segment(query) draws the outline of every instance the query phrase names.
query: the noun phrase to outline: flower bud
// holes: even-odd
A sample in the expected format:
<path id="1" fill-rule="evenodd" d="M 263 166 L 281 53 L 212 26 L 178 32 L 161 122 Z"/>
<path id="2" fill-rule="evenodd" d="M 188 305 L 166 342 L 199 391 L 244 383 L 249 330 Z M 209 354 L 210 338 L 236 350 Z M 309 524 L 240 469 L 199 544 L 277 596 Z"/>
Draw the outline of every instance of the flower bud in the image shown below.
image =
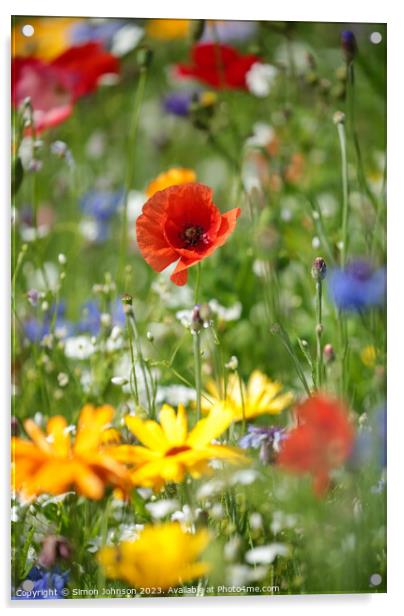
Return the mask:
<path id="1" fill-rule="evenodd" d="M 339 111 L 336 111 L 333 116 L 333 120 L 334 124 L 338 125 L 339 124 L 344 124 L 345 122 L 345 115 L 343 112 Z"/>
<path id="2" fill-rule="evenodd" d="M 323 356 L 325 363 L 332 363 L 335 359 L 335 354 L 333 346 L 329 343 L 324 346 L 323 351 Z"/>
<path id="3" fill-rule="evenodd" d="M 153 53 L 151 49 L 146 47 L 142 47 L 138 49 L 137 56 L 137 61 L 141 69 L 145 69 L 149 68 L 153 58 Z"/>
<path id="4" fill-rule="evenodd" d="M 192 311 L 191 319 L 191 323 L 190 327 L 191 331 L 198 334 L 203 327 L 204 323 L 200 313 L 201 307 L 198 303 L 197 305 L 195 305 Z"/>
<path id="5" fill-rule="evenodd" d="M 233 355 L 230 359 L 225 365 L 226 368 L 230 370 L 235 371 L 238 369 L 238 361 L 237 357 Z"/>
<path id="6" fill-rule="evenodd" d="M 311 273 L 314 280 L 318 282 L 322 280 L 326 277 L 327 272 L 327 268 L 325 260 L 321 257 L 316 257 L 313 262 Z"/>
<path id="7" fill-rule="evenodd" d="M 30 304 L 35 307 L 36 306 L 37 306 L 40 295 L 38 291 L 35 289 L 30 289 L 27 293 L 27 298 Z"/>
<path id="8" fill-rule="evenodd" d="M 357 44 L 355 36 L 352 31 L 347 30 L 341 32 L 341 46 L 343 54 L 347 61 L 347 62 L 351 62 L 354 58 L 357 52 Z"/>
<path id="9" fill-rule="evenodd" d="M 72 551 L 68 541 L 64 536 L 49 535 L 44 538 L 41 552 L 38 559 L 38 562 L 42 567 L 49 568 L 53 566 L 58 558 L 65 560 L 70 559 Z"/>
<path id="10" fill-rule="evenodd" d="M 61 252 L 58 256 L 58 261 L 60 265 L 66 265 L 67 261 L 67 260 L 66 256 L 62 253 Z"/>

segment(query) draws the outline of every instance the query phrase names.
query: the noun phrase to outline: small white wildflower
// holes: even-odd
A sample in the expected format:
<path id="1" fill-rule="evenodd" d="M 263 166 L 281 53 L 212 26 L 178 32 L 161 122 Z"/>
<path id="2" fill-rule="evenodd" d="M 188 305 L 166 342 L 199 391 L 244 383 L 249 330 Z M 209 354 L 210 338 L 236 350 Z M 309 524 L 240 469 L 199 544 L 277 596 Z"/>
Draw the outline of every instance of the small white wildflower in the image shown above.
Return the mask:
<path id="1" fill-rule="evenodd" d="M 120 57 L 125 55 L 133 49 L 135 49 L 141 40 L 144 34 L 143 29 L 138 26 L 128 24 L 125 25 L 116 32 L 112 38 L 111 53 L 116 56 Z"/>
<path id="2" fill-rule="evenodd" d="M 164 499 L 166 500 L 161 500 L 151 503 L 146 504 L 146 508 L 154 519 L 159 519 L 163 518 L 169 514 L 174 512 L 178 508 L 179 504 L 177 500 L 171 499 Z"/>
<path id="3" fill-rule="evenodd" d="M 241 545 L 241 541 L 239 536 L 235 535 L 224 545 L 224 549 L 223 553 L 226 561 L 230 562 L 235 560 L 238 554 Z"/>
<path id="4" fill-rule="evenodd" d="M 110 337 L 111 340 L 116 341 L 121 335 L 122 331 L 120 327 L 116 325 L 112 328 L 111 332 Z"/>
<path id="5" fill-rule="evenodd" d="M 321 244 L 320 240 L 316 235 L 312 240 L 312 246 L 315 250 L 316 249 L 320 248 Z"/>
<path id="6" fill-rule="evenodd" d="M 246 144 L 249 146 L 254 147 L 265 148 L 274 140 L 275 136 L 275 132 L 272 126 L 262 122 L 258 122 L 253 125 L 253 132 L 252 136 L 247 139 Z"/>
<path id="7" fill-rule="evenodd" d="M 61 252 L 58 256 L 58 261 L 60 265 L 66 265 L 67 261 L 67 260 L 66 256 L 62 253 Z"/>
<path id="8" fill-rule="evenodd" d="M 252 581 L 257 581 L 263 578 L 267 573 L 267 567 L 263 566 L 259 567 L 251 567 L 244 565 L 238 564 L 232 566 L 227 569 L 227 583 L 232 586 L 244 586 L 247 582 Z"/>
<path id="9" fill-rule="evenodd" d="M 239 484 L 244 485 L 250 485 L 258 478 L 259 474 L 258 472 L 252 469 L 246 469 L 244 470 L 236 471 L 233 475 L 231 479 L 231 485 Z"/>
<path id="10" fill-rule="evenodd" d="M 111 378 L 111 382 L 115 385 L 118 386 L 122 386 L 127 384 L 128 382 L 127 378 L 116 376 Z"/>
<path id="11" fill-rule="evenodd" d="M 254 548 L 248 551 L 245 556 L 245 560 L 250 564 L 270 564 L 274 561 L 277 556 L 287 556 L 289 553 L 289 548 L 285 544 L 277 543 L 273 543 Z"/>
<path id="12" fill-rule="evenodd" d="M 202 500 L 210 497 L 222 491 L 225 486 L 223 481 L 218 479 L 212 479 L 212 480 L 205 482 L 199 489 L 196 496 L 198 500 Z"/>
<path id="13" fill-rule="evenodd" d="M 240 302 L 236 302 L 234 305 L 229 308 L 223 306 L 215 299 L 209 300 L 209 306 L 213 313 L 215 313 L 221 320 L 226 321 L 232 321 L 240 319 L 242 309 L 242 305 Z"/>
<path id="14" fill-rule="evenodd" d="M 239 362 L 237 357 L 233 355 L 233 356 L 230 357 L 229 361 L 225 364 L 225 368 L 235 371 L 238 369 Z"/>
<path id="15" fill-rule="evenodd" d="M 69 377 L 66 373 L 62 372 L 57 375 L 57 380 L 60 387 L 65 387 L 68 385 L 69 381 Z"/>
<path id="16" fill-rule="evenodd" d="M 110 314 L 108 313 L 101 313 L 100 317 L 100 321 L 103 326 L 105 327 L 109 327 L 111 324 L 112 318 Z"/>
<path id="17" fill-rule="evenodd" d="M 258 512 L 254 512 L 249 516 L 249 520 L 251 528 L 255 530 L 258 530 L 262 528 L 263 522 L 261 514 Z"/>
<path id="18" fill-rule="evenodd" d="M 77 359 L 82 360 L 88 359 L 95 351 L 95 345 L 89 337 L 85 336 L 68 337 L 65 342 L 65 353 L 66 357 L 73 359 Z"/>
<path id="19" fill-rule="evenodd" d="M 251 93 L 258 97 L 266 97 L 270 92 L 278 74 L 278 70 L 274 66 L 257 62 L 252 65 L 246 76 L 247 87 Z"/>

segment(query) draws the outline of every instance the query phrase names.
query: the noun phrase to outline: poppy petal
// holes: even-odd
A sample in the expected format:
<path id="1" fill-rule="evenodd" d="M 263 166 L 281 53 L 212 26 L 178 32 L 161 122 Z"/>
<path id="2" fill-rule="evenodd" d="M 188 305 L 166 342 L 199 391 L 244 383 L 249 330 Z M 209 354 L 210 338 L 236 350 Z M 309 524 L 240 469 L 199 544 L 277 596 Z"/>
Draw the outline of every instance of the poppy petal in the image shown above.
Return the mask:
<path id="1" fill-rule="evenodd" d="M 167 189 L 156 193 L 146 202 L 141 213 L 136 222 L 136 233 L 138 245 L 143 257 L 152 268 L 159 272 L 164 269 L 179 257 L 167 241 L 164 232 L 164 226 L 166 218 L 166 213 L 168 202 Z"/>

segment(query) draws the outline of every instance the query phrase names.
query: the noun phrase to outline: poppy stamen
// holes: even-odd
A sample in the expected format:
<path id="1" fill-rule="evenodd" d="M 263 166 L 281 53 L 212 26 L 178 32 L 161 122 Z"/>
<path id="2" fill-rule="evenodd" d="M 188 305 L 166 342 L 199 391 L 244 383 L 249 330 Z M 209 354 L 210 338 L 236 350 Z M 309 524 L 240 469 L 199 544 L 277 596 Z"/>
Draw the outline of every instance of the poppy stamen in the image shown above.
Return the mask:
<path id="1" fill-rule="evenodd" d="M 191 226 L 186 226 L 180 235 L 181 240 L 184 242 L 185 247 L 195 246 L 199 244 L 202 239 L 203 244 L 208 241 L 205 233 L 203 227 L 199 225 L 189 225 Z"/>

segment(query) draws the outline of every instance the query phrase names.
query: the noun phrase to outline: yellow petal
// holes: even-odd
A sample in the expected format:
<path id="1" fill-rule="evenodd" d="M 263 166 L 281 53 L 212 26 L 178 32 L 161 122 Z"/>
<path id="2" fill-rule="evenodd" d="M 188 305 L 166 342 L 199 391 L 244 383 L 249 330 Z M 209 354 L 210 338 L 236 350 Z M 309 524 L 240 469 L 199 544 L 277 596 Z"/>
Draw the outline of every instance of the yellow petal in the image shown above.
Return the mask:
<path id="1" fill-rule="evenodd" d="M 184 406 L 181 403 L 178 407 L 177 415 L 173 408 L 166 404 L 164 404 L 160 412 L 159 419 L 168 442 L 172 445 L 181 445 L 185 443 L 187 435 L 187 418 Z"/>
<path id="2" fill-rule="evenodd" d="M 104 405 L 100 407 L 95 407 L 87 403 L 81 411 L 78 423 L 77 435 L 74 447 L 76 453 L 97 449 L 101 441 L 101 434 L 112 420 L 115 411 L 111 405 Z"/>
<path id="3" fill-rule="evenodd" d="M 231 408 L 228 404 L 222 402 L 216 404 L 212 409 L 207 417 L 199 421 L 192 430 L 189 435 L 187 440 L 187 444 L 192 447 L 201 448 L 209 444 L 226 430 L 233 421 L 233 412 Z"/>
<path id="4" fill-rule="evenodd" d="M 125 422 L 130 431 L 147 447 L 153 450 L 163 452 L 170 448 L 170 444 L 161 427 L 157 422 L 150 420 L 143 420 L 138 417 L 128 415 L 125 418 Z"/>
<path id="5" fill-rule="evenodd" d="M 70 448 L 70 439 L 69 435 L 66 431 L 67 423 L 65 418 L 61 416 L 55 416 L 50 419 L 47 424 L 47 429 L 48 435 L 52 437 L 53 450 L 56 455 L 61 457 L 65 457 L 68 455 Z"/>
<path id="6" fill-rule="evenodd" d="M 42 431 L 33 420 L 27 419 L 24 423 L 25 430 L 35 444 L 42 452 L 50 454 L 52 453 L 52 448 L 46 439 Z"/>

